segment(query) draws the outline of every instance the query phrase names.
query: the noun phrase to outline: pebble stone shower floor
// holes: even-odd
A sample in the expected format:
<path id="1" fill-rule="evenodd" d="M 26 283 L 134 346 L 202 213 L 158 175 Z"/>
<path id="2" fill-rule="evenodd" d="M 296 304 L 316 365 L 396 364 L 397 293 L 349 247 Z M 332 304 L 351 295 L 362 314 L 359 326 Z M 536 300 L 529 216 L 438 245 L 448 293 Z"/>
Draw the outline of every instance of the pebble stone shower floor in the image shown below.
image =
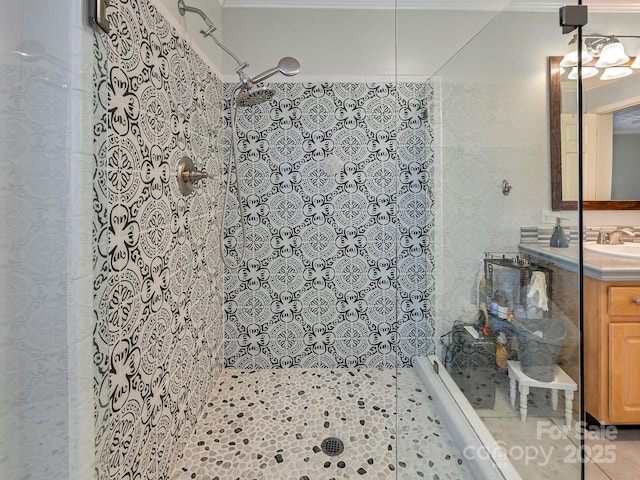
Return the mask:
<path id="1" fill-rule="evenodd" d="M 257 480 L 422 479 L 464 479 L 473 478 L 459 451 L 447 434 L 439 420 L 433 403 L 413 368 L 399 370 L 357 369 L 334 369 L 224 370 L 217 390 L 198 421 L 172 476 L 172 480 Z M 344 442 L 344 451 L 337 455 L 329 455 L 321 450 L 323 439 L 335 436 Z"/>

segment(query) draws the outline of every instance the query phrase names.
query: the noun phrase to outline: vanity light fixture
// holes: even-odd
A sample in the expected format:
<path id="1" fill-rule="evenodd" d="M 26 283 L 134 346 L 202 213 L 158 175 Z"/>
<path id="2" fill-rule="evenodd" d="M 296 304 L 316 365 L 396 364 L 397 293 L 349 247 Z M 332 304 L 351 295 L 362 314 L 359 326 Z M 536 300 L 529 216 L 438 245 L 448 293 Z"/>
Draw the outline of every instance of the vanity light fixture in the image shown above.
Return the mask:
<path id="1" fill-rule="evenodd" d="M 585 64 L 591 62 L 594 57 L 599 57 L 598 62 L 601 64 L 595 66 L 602 67 L 616 66 L 628 62 L 629 58 L 624 51 L 624 47 L 619 38 L 640 38 L 640 36 L 632 35 L 615 35 L 585 34 L 583 38 L 582 59 Z M 561 62 L 561 66 L 577 66 L 577 50 L 576 46 L 577 40 L 577 35 L 574 35 L 568 43 L 568 52 L 563 58 Z"/>
<path id="2" fill-rule="evenodd" d="M 640 48 L 630 66 L 630 58 L 626 53 L 620 38 L 629 38 L 640 39 L 638 35 L 616 35 L 584 34 L 583 38 L 582 59 L 582 78 L 586 79 L 595 76 L 604 68 L 604 73 L 600 76 L 600 80 L 611 80 L 625 77 L 633 73 L 632 69 L 640 69 Z M 577 42 L 577 35 L 574 35 L 568 44 L 569 50 L 560 63 L 560 67 L 573 67 L 568 75 L 568 79 L 575 80 L 578 76 L 577 68 L 578 58 L 576 46 Z"/>

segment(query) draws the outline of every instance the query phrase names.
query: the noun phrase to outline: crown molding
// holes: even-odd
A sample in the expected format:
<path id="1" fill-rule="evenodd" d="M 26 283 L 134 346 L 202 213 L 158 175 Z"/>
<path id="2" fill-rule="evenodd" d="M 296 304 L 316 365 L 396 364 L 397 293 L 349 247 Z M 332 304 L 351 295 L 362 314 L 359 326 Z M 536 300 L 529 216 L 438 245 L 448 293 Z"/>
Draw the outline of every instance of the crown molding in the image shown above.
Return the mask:
<path id="1" fill-rule="evenodd" d="M 590 12 L 607 13 L 640 13 L 640 0 L 585 0 L 584 3 Z M 560 1 L 546 0 L 513 0 L 509 5 L 504 8 L 504 11 L 541 12 L 548 12 L 552 11 L 557 12 L 559 8 L 565 5 L 573 5 L 569 0 Z"/>
<path id="2" fill-rule="evenodd" d="M 300 8 L 323 9 L 395 9 L 397 4 L 398 9 L 449 10 L 488 11 L 499 11 L 509 4 L 509 0 L 385 0 L 266 0 L 220 0 L 224 8 Z"/>
<path id="3" fill-rule="evenodd" d="M 218 0 L 224 8 L 298 8 L 321 9 L 395 9 L 397 4 L 397 9 L 437 10 L 496 11 L 547 12 L 556 11 L 562 6 L 567 4 L 567 0 L 562 1 L 544 0 L 481 0 Z M 602 13 L 640 13 L 640 0 L 584 0 L 591 11 Z"/>

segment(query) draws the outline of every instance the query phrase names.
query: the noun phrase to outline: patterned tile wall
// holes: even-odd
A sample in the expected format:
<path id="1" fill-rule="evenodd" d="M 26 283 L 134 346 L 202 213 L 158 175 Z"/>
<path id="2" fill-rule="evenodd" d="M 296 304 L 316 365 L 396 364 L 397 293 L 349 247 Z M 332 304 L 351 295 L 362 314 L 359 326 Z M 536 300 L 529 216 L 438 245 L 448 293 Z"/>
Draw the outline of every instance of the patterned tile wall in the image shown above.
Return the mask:
<path id="1" fill-rule="evenodd" d="M 270 101 L 237 111 L 237 151 L 247 227 L 247 258 L 237 271 L 225 272 L 225 365 L 238 368 L 396 366 L 409 364 L 412 356 L 432 350 L 433 320 L 430 314 L 430 296 L 433 290 L 431 231 L 433 211 L 430 184 L 432 172 L 431 136 L 423 119 L 425 105 L 432 91 L 420 83 L 277 83 L 275 96 Z M 227 253 L 235 264 L 242 241 L 237 202 L 230 207 L 225 226 Z M 230 100 L 234 85 L 225 85 L 227 126 L 231 119 Z M 227 151 L 232 139 L 227 131 Z"/>
<path id="2" fill-rule="evenodd" d="M 96 245 L 96 305 L 97 329 L 95 334 L 96 394 L 98 399 L 97 454 L 102 470 L 100 478 L 167 478 L 174 456 L 182 450 L 222 367 L 223 279 L 218 240 L 220 181 L 203 182 L 189 198 L 178 192 L 174 174 L 179 158 L 188 154 L 197 166 L 219 176 L 221 172 L 219 141 L 222 124 L 222 82 L 147 0 L 113 0 L 107 12 L 112 26 L 108 37 L 99 36 L 96 43 L 105 42 L 106 60 L 97 49 L 96 84 L 96 110 L 107 114 L 95 122 L 96 155 L 94 240 Z"/>
<path id="3" fill-rule="evenodd" d="M 111 408 L 108 399 L 99 400 L 99 390 L 106 391 L 110 385 L 109 372 L 110 367 L 109 332 L 109 280 L 108 235 L 100 235 L 108 226 L 108 188 L 102 188 L 97 182 L 99 168 L 105 168 L 108 143 L 107 139 L 108 123 L 107 79 L 108 77 L 106 35 L 94 35 L 94 48 L 95 62 L 93 68 L 94 94 L 94 150 L 93 155 L 95 172 L 93 184 L 93 204 L 94 212 L 92 232 L 94 266 L 93 264 L 94 292 L 93 306 L 95 320 L 93 333 L 94 387 L 96 465 L 97 479 L 102 480 L 109 478 L 109 461 Z"/>

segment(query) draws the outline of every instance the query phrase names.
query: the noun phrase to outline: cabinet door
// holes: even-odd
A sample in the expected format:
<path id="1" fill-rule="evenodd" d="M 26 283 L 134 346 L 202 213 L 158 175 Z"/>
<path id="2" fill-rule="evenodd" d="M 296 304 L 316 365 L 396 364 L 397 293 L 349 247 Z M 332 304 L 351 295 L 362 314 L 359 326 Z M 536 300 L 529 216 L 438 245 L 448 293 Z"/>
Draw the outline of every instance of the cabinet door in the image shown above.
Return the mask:
<path id="1" fill-rule="evenodd" d="M 609 385 L 609 419 L 611 423 L 640 424 L 640 383 L 639 379 L 640 367 L 640 323 L 618 323 L 609 325 L 610 378 Z"/>

